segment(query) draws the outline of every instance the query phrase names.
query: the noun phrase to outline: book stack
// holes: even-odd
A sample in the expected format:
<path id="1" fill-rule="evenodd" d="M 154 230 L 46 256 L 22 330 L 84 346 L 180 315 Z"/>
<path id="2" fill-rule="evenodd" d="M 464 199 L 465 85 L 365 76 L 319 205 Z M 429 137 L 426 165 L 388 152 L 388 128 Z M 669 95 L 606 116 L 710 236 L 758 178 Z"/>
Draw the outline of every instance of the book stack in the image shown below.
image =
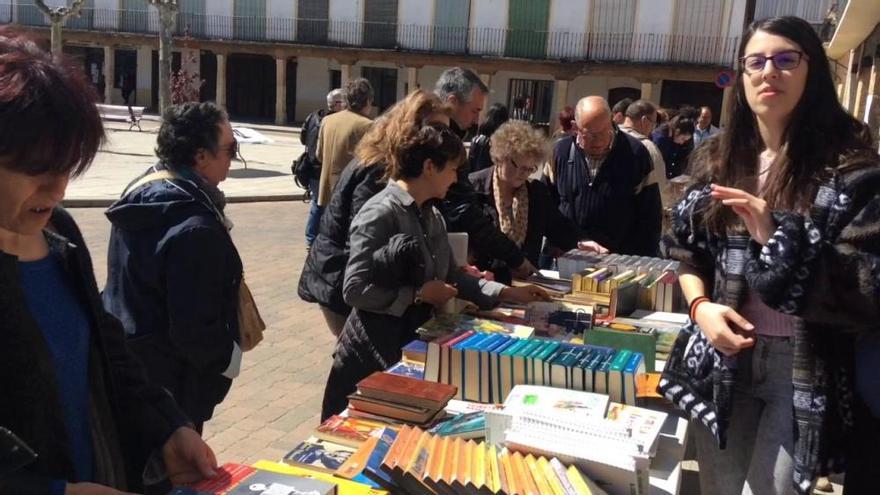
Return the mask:
<path id="1" fill-rule="evenodd" d="M 565 298 L 575 302 L 592 303 L 602 308 L 610 316 L 624 315 L 636 309 L 642 309 L 668 312 L 682 310 L 684 301 L 677 281 L 678 262 L 659 258 L 639 256 L 612 254 L 605 255 L 587 254 L 574 250 L 560 257 L 558 261 L 560 277 L 572 279 L 572 293 Z"/>
<path id="2" fill-rule="evenodd" d="M 433 423 L 446 413 L 444 409 L 450 399 L 454 397 L 457 391 L 456 387 L 441 383 L 433 383 L 409 377 L 383 372 L 376 372 L 357 383 L 357 391 L 349 396 L 349 416 L 396 422 L 405 422 L 425 426 Z"/>
<path id="3" fill-rule="evenodd" d="M 456 388 L 455 399 L 487 403 L 502 402 L 516 385 L 529 384 L 609 394 L 614 401 L 635 404 L 635 391 L 636 375 L 646 372 L 644 354 L 625 349 L 618 351 L 608 347 L 581 345 L 541 339 L 521 339 L 506 335 L 468 331 L 451 334 L 429 343 L 425 368 L 425 381 L 449 384 Z"/>
<path id="4" fill-rule="evenodd" d="M 518 386 L 511 393 L 501 410 L 487 411 L 487 443 L 504 446 L 521 452 L 558 458 L 565 463 L 577 465 L 585 474 L 612 493 L 647 493 L 650 458 L 656 454 L 662 426 L 666 418 L 666 413 L 610 402 L 607 396 L 599 394 L 565 392 L 547 387 Z"/>
<path id="5" fill-rule="evenodd" d="M 381 487 L 394 493 L 471 494 L 600 494 L 605 493 L 575 467 L 566 467 L 559 459 L 524 454 L 485 443 L 453 437 L 435 435 L 415 427 L 404 426 L 398 433 L 364 444 L 350 459 L 367 459 L 361 462 L 352 461 L 350 470 L 341 469 L 336 475 L 347 477 L 362 475 L 372 480 L 381 481 Z"/>

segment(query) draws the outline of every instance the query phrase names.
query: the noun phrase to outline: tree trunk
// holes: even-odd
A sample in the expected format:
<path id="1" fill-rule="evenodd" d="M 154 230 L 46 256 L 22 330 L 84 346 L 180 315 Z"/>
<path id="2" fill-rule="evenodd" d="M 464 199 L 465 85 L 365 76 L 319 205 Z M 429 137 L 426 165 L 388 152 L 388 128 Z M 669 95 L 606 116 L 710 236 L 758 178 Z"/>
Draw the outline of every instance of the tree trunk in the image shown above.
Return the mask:
<path id="1" fill-rule="evenodd" d="M 172 51 L 173 41 L 172 34 L 174 30 L 176 18 L 176 10 L 168 6 L 157 6 L 160 18 L 159 56 L 159 107 L 160 115 L 167 107 L 172 105 L 171 88 L 172 56 Z"/>
<path id="2" fill-rule="evenodd" d="M 56 56 L 61 55 L 63 50 L 62 31 L 63 19 L 56 20 L 52 18 L 51 23 L 51 53 Z"/>

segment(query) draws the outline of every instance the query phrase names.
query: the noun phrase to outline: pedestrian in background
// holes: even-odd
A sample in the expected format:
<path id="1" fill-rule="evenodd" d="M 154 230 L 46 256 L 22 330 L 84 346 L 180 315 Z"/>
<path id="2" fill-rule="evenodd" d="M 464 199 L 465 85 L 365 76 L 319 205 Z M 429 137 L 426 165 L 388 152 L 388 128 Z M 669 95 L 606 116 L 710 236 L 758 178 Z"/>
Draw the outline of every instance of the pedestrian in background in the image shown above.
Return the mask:
<path id="1" fill-rule="evenodd" d="M 318 204 L 318 199 L 321 170 L 321 164 L 317 156 L 317 145 L 321 123 L 325 117 L 345 109 L 345 101 L 343 91 L 337 88 L 327 93 L 327 107 L 315 111 L 308 115 L 303 124 L 300 133 L 300 140 L 306 149 L 302 159 L 307 160 L 307 163 L 300 165 L 305 167 L 308 177 L 308 187 L 310 194 L 311 204 L 306 224 L 305 237 L 307 250 L 311 247 L 318 230 L 321 215 L 324 208 Z"/>
<path id="2" fill-rule="evenodd" d="M 344 89 L 346 108 L 325 118 L 320 127 L 316 157 L 322 165 L 318 191 L 318 206 L 325 207 L 329 202 L 333 191 L 343 170 L 353 158 L 357 144 L 370 127 L 372 121 L 368 116 L 372 110 L 374 91 L 368 80 L 362 77 L 348 82 Z"/>
<path id="3" fill-rule="evenodd" d="M 492 164 L 490 139 L 494 132 L 503 124 L 509 120 L 509 114 L 506 106 L 499 103 L 495 103 L 488 108 L 485 118 L 478 127 L 478 135 L 472 140 L 468 156 L 469 170 L 470 173 L 475 172 L 490 167 Z"/>

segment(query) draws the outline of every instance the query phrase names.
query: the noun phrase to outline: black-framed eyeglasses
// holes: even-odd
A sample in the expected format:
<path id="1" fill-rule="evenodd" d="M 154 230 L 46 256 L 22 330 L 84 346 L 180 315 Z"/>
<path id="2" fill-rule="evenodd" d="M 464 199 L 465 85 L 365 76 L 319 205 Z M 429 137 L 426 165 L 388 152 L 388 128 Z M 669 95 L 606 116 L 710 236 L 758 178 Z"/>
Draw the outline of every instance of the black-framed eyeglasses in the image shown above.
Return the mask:
<path id="1" fill-rule="evenodd" d="M 519 165 L 512 159 L 510 159 L 510 162 L 516 172 L 525 172 L 529 175 L 535 173 L 539 168 L 536 166 L 527 167 L 523 165 Z"/>
<path id="2" fill-rule="evenodd" d="M 770 56 L 755 54 L 748 55 L 741 58 L 741 65 L 744 72 L 750 75 L 762 72 L 765 68 L 769 59 L 777 70 L 792 70 L 798 67 L 803 59 L 807 56 L 802 52 L 797 50 L 786 50 Z"/>

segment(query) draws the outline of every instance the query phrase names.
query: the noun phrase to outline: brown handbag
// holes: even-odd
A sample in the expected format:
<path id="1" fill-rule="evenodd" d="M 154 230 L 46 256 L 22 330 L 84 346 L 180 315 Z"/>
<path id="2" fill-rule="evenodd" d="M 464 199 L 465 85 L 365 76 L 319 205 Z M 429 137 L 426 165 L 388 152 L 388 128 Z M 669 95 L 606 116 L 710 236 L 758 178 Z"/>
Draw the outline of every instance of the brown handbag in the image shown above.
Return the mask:
<path id="1" fill-rule="evenodd" d="M 239 346 L 244 353 L 254 348 L 263 338 L 263 331 L 267 328 L 260 314 L 254 299 L 243 277 L 239 286 L 238 303 L 238 319 L 240 338 Z"/>

